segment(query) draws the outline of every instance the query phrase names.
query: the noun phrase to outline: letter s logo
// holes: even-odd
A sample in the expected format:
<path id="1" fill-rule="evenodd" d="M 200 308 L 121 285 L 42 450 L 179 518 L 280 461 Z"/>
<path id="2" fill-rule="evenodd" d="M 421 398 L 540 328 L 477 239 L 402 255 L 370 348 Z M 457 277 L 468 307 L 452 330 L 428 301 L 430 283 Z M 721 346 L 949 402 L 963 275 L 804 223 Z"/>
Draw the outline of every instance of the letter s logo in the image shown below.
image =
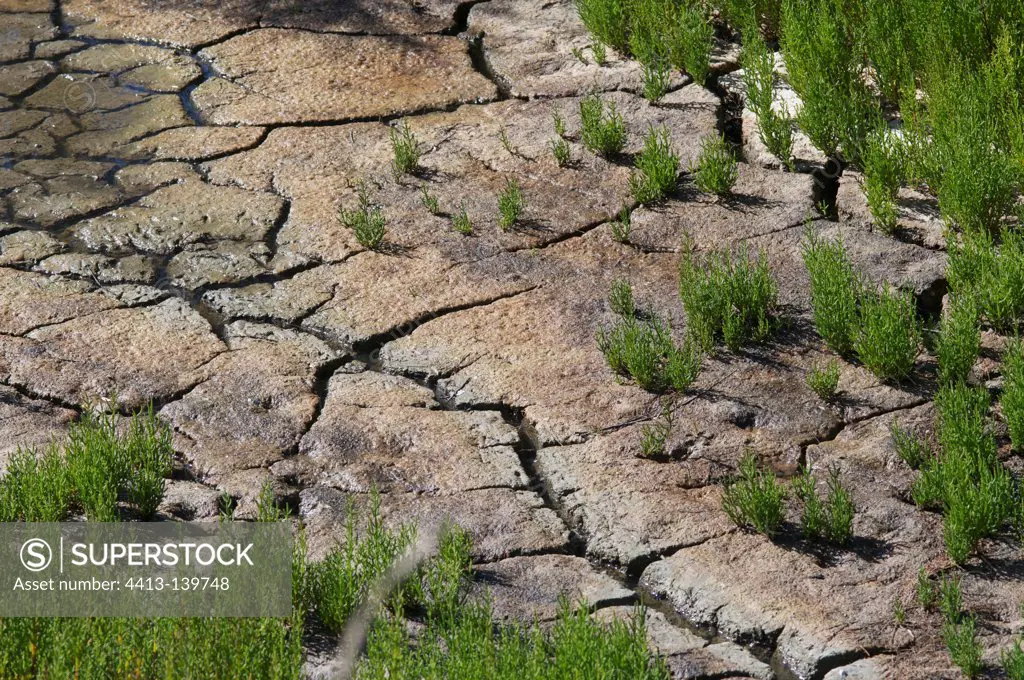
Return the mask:
<path id="1" fill-rule="evenodd" d="M 52 560 L 52 552 L 48 543 L 44 540 L 36 538 L 27 541 L 23 544 L 20 552 L 20 556 L 23 566 L 28 570 L 34 572 L 38 572 L 47 568 L 50 564 Z"/>

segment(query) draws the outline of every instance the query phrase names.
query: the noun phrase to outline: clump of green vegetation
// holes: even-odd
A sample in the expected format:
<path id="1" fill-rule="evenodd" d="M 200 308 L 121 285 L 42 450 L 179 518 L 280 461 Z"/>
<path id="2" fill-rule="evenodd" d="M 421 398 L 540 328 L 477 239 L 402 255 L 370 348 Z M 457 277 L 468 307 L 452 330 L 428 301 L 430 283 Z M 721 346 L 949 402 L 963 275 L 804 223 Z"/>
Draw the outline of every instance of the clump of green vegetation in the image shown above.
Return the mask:
<path id="1" fill-rule="evenodd" d="M 614 103 L 609 103 L 606 111 L 604 102 L 597 93 L 584 97 L 580 103 L 581 129 L 581 136 L 584 146 L 594 153 L 607 157 L 620 153 L 624 146 L 626 138 L 626 130 L 624 121 L 617 111 Z"/>
<path id="2" fill-rule="evenodd" d="M 550 144 L 556 163 L 559 167 L 565 167 L 571 164 L 571 147 L 565 139 L 559 138 L 551 140 Z"/>
<path id="3" fill-rule="evenodd" d="M 622 243 L 628 243 L 631 230 L 631 214 L 628 208 L 624 207 L 620 211 L 618 220 L 613 220 L 611 223 L 612 238 L 617 242 Z"/>
<path id="4" fill-rule="evenodd" d="M 464 204 L 460 206 L 459 212 L 452 217 L 452 229 L 457 232 L 465 236 L 471 236 L 473 233 L 473 227 L 471 219 L 466 209 Z"/>
<path id="5" fill-rule="evenodd" d="M 702 6 L 696 3 L 686 2 L 679 4 L 676 10 L 677 22 L 670 25 L 671 34 L 670 53 L 673 65 L 687 73 L 698 85 L 705 86 L 710 69 L 710 55 L 713 47 L 714 29 Z"/>
<path id="6" fill-rule="evenodd" d="M 282 680 L 299 680 L 303 677 L 302 616 L 283 619 L 177 618 L 0 618 L 0 646 L 4 652 L 0 657 L 0 678 L 138 678 L 144 680 L 175 680 L 183 677 L 202 678 L 247 678 L 258 668 L 260 677 Z"/>
<path id="7" fill-rule="evenodd" d="M 800 96 L 803 106 L 797 116 L 798 123 L 816 147 L 831 158 L 841 149 L 847 160 L 859 161 L 864 140 L 880 114 L 863 80 L 854 42 L 848 34 L 840 12 L 835 8 L 823 11 L 817 4 L 799 0 L 785 0 L 782 4 L 782 33 L 780 43 L 786 62 L 789 82 Z"/>
<path id="8" fill-rule="evenodd" d="M 745 41 L 760 34 L 768 38 L 772 38 L 778 35 L 781 17 L 781 0 L 724 0 L 720 3 L 716 3 L 721 9 L 724 16 L 731 25 L 742 31 Z"/>
<path id="9" fill-rule="evenodd" d="M 641 449 L 641 456 L 645 458 L 651 458 L 663 455 L 666 441 L 670 430 L 668 424 L 662 421 L 659 421 L 652 425 L 646 425 L 642 428 Z"/>
<path id="10" fill-rule="evenodd" d="M 961 616 L 958 622 L 947 621 L 943 623 L 942 636 L 953 662 L 963 673 L 967 678 L 972 679 L 978 677 L 983 667 L 982 662 L 983 649 L 980 642 L 977 638 L 976 625 L 976 618 L 972 615 Z"/>
<path id="11" fill-rule="evenodd" d="M 942 383 L 966 382 L 980 351 L 980 329 L 977 312 L 972 299 L 957 297 L 951 297 L 949 308 L 943 316 L 939 331 L 936 352 L 939 363 L 939 376 Z"/>
<path id="12" fill-rule="evenodd" d="M 831 349 L 844 356 L 856 355 L 873 373 L 884 380 L 902 380 L 911 374 L 920 349 L 921 335 L 912 294 L 894 290 L 887 285 L 877 290 L 868 287 L 855 272 L 841 241 L 826 242 L 809 229 L 802 247 L 804 261 L 811 278 L 811 302 L 816 329 Z"/>
<path id="13" fill-rule="evenodd" d="M 620 375 L 632 378 L 642 388 L 652 392 L 660 393 L 671 389 L 681 392 L 686 390 L 698 376 L 702 361 L 702 357 L 698 348 L 688 340 L 678 347 L 673 343 L 667 321 L 656 315 L 650 315 L 643 319 L 622 319 L 610 329 L 603 329 L 597 333 L 597 343 L 611 369 Z"/>
<path id="14" fill-rule="evenodd" d="M 943 576 L 938 585 L 938 603 L 939 609 L 945 621 L 951 622 L 955 622 L 959 620 L 963 612 L 963 601 L 960 576 L 955 576 L 949 577 Z"/>
<path id="15" fill-rule="evenodd" d="M 508 230 L 518 222 L 525 208 L 525 202 L 519 182 L 514 178 L 508 178 L 499 196 L 498 204 L 499 212 L 499 224 L 502 230 Z"/>
<path id="16" fill-rule="evenodd" d="M 655 103 L 661 100 L 667 92 L 670 84 L 670 73 L 668 67 L 664 62 L 659 61 L 652 64 L 643 64 L 642 71 L 643 95 L 650 103 Z"/>
<path id="17" fill-rule="evenodd" d="M 442 617 L 412 638 L 405 620 L 399 615 L 378 618 L 367 642 L 366 657 L 355 675 L 361 680 L 385 680 L 397 678 L 413 678 L 425 680 L 468 680 L 479 678 L 498 680 L 566 680 L 579 677 L 580 669 L 586 669 L 587 677 L 626 678 L 633 680 L 669 680 L 670 674 L 663 660 L 652 653 L 647 646 L 645 615 L 643 609 L 637 609 L 629 621 L 615 620 L 605 625 L 594 619 L 585 603 L 574 605 L 562 599 L 555 622 L 549 627 L 509 624 L 494 626 L 490 602 L 466 602 L 457 616 Z"/>
<path id="18" fill-rule="evenodd" d="M 892 233 L 897 226 L 898 214 L 896 199 L 905 175 L 905 147 L 900 137 L 890 132 L 884 124 L 880 124 L 878 129 L 868 134 L 863 149 L 864 180 L 862 184 L 870 211 L 878 227 L 885 233 Z"/>
<path id="19" fill-rule="evenodd" d="M 695 164 L 691 169 L 694 181 L 698 188 L 707 193 L 722 195 L 728 194 L 738 179 L 738 166 L 731 147 L 721 135 L 714 135 L 703 139 L 701 146 L 701 151 Z"/>
<path id="20" fill-rule="evenodd" d="M 979 313 L 984 316 L 993 327 L 1002 332 L 1011 332 L 1017 329 L 1024 316 L 1024 235 L 1017 230 L 1004 229 L 998 246 L 988 232 L 978 231 L 964 233 L 959 243 L 953 236 L 948 240 L 949 252 L 948 278 L 951 290 L 957 294 L 974 300 Z"/>
<path id="21" fill-rule="evenodd" d="M 1012 444 L 1015 449 L 1019 451 L 1024 450 L 1024 343 L 1019 338 L 1008 341 L 1003 354 L 1003 365 L 1002 369 L 1004 381 L 1003 391 L 1000 402 L 1003 418 L 1007 424 Z"/>
<path id="22" fill-rule="evenodd" d="M 425 185 L 421 187 L 420 199 L 422 204 L 430 214 L 437 216 L 441 214 L 441 211 L 438 197 L 430 192 L 428 188 Z"/>
<path id="23" fill-rule="evenodd" d="M 899 426 L 894 420 L 890 427 L 891 437 L 898 456 L 912 469 L 917 470 L 933 455 L 931 448 L 926 441 L 914 433 Z"/>
<path id="24" fill-rule="evenodd" d="M 620 53 L 629 54 L 629 0 L 576 0 L 575 4 L 581 20 L 587 28 L 600 42 L 613 48 Z"/>
<path id="25" fill-rule="evenodd" d="M 919 133 L 931 142 L 919 146 L 924 157 L 918 161 L 925 180 L 938 194 L 940 209 L 947 218 L 966 232 L 986 231 L 993 234 L 998 233 L 1004 217 L 1011 212 L 1020 186 L 1021 123 L 1024 119 L 1024 104 L 1019 95 L 1019 55 L 1007 35 L 995 25 L 980 30 L 985 33 L 1002 34 L 991 50 L 987 48 L 972 57 L 972 62 L 957 58 L 930 66 L 924 79 L 929 98 L 923 114 L 925 129 Z M 1021 27 L 1019 15 L 1015 23 Z"/>
<path id="26" fill-rule="evenodd" d="M 745 244 L 735 253 L 715 252 L 699 260 L 689 243 L 684 251 L 680 267 L 680 294 L 687 316 L 688 332 L 697 345 L 705 350 L 711 349 L 720 337 L 732 351 L 737 351 L 748 344 L 767 340 L 774 330 L 778 288 L 767 261 L 765 253 L 761 252 L 756 260 L 752 260 Z"/>
<path id="27" fill-rule="evenodd" d="M 925 568 L 921 567 L 918 572 L 916 586 L 916 596 L 918 603 L 924 610 L 929 611 L 934 608 L 938 600 L 938 593 L 935 584 L 931 581 Z"/>
<path id="28" fill-rule="evenodd" d="M 634 317 L 636 313 L 636 309 L 631 285 L 626 279 L 616 279 L 613 283 L 609 299 L 609 303 L 613 312 L 624 318 L 629 319 Z"/>
<path id="29" fill-rule="evenodd" d="M 778 113 L 774 106 L 775 90 L 778 77 L 775 71 L 774 55 L 764 42 L 757 35 L 748 37 L 744 42 L 741 58 L 744 69 L 744 80 L 747 104 L 757 117 L 759 137 L 766 148 L 788 168 L 794 171 L 793 154 L 793 122 L 788 112 Z"/>
<path id="30" fill-rule="evenodd" d="M 347 228 L 353 231 L 359 244 L 369 250 L 376 250 L 382 245 L 386 232 L 386 219 L 381 209 L 373 204 L 370 197 L 368 185 L 362 181 L 357 187 L 357 206 L 354 210 L 342 209 L 339 214 L 339 220 Z"/>
<path id="31" fill-rule="evenodd" d="M 1018 638 L 1013 642 L 1009 648 L 1003 650 L 1000 655 L 1001 665 L 1009 680 L 1024 680 L 1024 649 L 1021 648 L 1024 641 Z"/>
<path id="32" fill-rule="evenodd" d="M 741 459 L 739 465 L 739 475 L 728 482 L 724 488 L 722 500 L 724 509 L 730 520 L 740 527 L 749 527 L 771 538 L 780 530 L 785 517 L 784 502 L 787 496 L 785 489 L 771 472 L 760 470 L 754 453 L 747 452 Z"/>
<path id="33" fill-rule="evenodd" d="M 51 450 L 40 457 L 34 451 L 20 449 L 8 460 L 6 476 L 0 479 L 0 521 L 7 522 L 22 520 L 30 522 L 58 522 L 66 518 L 72 503 L 73 489 L 60 453 Z"/>
<path id="34" fill-rule="evenodd" d="M 857 301 L 860 295 L 861 284 L 848 257 L 842 241 L 827 241 L 819 238 L 809 226 L 802 248 L 803 259 L 810 276 L 811 287 L 810 292 L 815 328 L 829 347 L 842 356 L 849 356 L 853 350 L 857 325 Z"/>
<path id="35" fill-rule="evenodd" d="M 937 593 L 938 606 L 943 618 L 942 636 L 954 664 L 959 667 L 967 678 L 976 678 L 982 669 L 982 648 L 976 634 L 976 620 L 974 616 L 964 613 L 960 577 L 943 577 L 938 586 Z"/>
<path id="36" fill-rule="evenodd" d="M 380 498 L 373 493 L 365 529 L 357 534 L 358 514 L 353 505 L 349 506 L 344 543 L 332 549 L 323 560 L 310 565 L 308 590 L 312 607 L 326 627 L 334 633 L 340 633 L 349 617 L 366 597 L 369 589 L 415 541 L 415 528 L 408 524 L 396 531 L 386 528 L 380 515 Z"/>
<path id="37" fill-rule="evenodd" d="M 836 396 L 840 374 L 840 367 L 839 362 L 832 360 L 823 368 L 819 366 L 814 366 L 808 374 L 806 380 L 808 387 L 822 400 L 828 402 L 833 400 Z"/>
<path id="38" fill-rule="evenodd" d="M 407 121 L 402 121 L 399 125 L 392 127 L 389 132 L 393 153 L 393 168 L 396 176 L 415 173 L 419 166 L 419 161 L 421 157 L 418 141 L 408 125 Z"/>
<path id="39" fill-rule="evenodd" d="M 637 157 L 635 163 L 637 171 L 632 174 L 629 180 L 630 191 L 637 203 L 652 203 L 662 199 L 673 191 L 676 185 L 679 168 L 679 158 L 673 150 L 669 131 L 664 126 L 658 129 L 651 128 L 645 141 L 644 149 Z"/>
<path id="40" fill-rule="evenodd" d="M 855 514 L 855 507 L 849 492 L 841 483 L 838 469 L 830 466 L 827 478 L 828 498 L 824 502 L 817 493 L 816 482 L 809 468 L 805 468 L 803 472 L 794 483 L 795 496 L 803 503 L 801 523 L 804 536 L 811 539 L 821 539 L 838 546 L 846 545 L 852 537 L 852 524 Z"/>
<path id="41" fill-rule="evenodd" d="M 887 286 L 877 291 L 863 289 L 860 298 L 860 331 L 854 343 L 854 350 L 866 367 L 883 380 L 899 381 L 910 375 L 920 350 L 921 337 L 913 296 L 908 292 L 895 291 Z"/>
<path id="42" fill-rule="evenodd" d="M 81 512 L 91 521 L 119 521 L 127 508 L 143 519 L 151 519 L 163 497 L 165 479 L 170 473 L 173 452 L 169 429 L 150 410 L 135 415 L 119 428 L 120 417 L 88 409 L 71 428 L 65 443 L 52 445 L 41 455 L 29 450 L 19 450 L 8 462 L 6 475 L 0 479 L 0 521 L 59 522 Z"/>
<path id="43" fill-rule="evenodd" d="M 596 64 L 603 67 L 607 60 L 607 54 L 606 47 L 599 39 L 590 45 L 592 55 Z"/>
<path id="44" fill-rule="evenodd" d="M 938 437 L 940 446 L 938 455 L 926 459 L 921 467 L 921 476 L 913 483 L 912 494 L 915 502 L 921 506 L 941 509 L 944 514 L 943 532 L 947 553 L 954 562 L 961 564 L 968 559 L 980 539 L 998 532 L 1014 514 L 1014 480 L 998 459 L 996 443 L 986 419 L 989 406 L 989 394 L 983 389 L 952 383 L 941 388 L 936 398 L 939 415 Z"/>
<path id="45" fill-rule="evenodd" d="M 588 65 L 589 63 L 587 59 L 584 55 L 581 49 L 577 47 L 572 47 L 571 52 L 576 59 L 583 65 Z"/>
<path id="46" fill-rule="evenodd" d="M 898 626 L 904 625 L 906 621 L 906 614 L 905 607 L 901 598 L 898 596 L 894 599 L 892 607 L 894 623 Z"/>

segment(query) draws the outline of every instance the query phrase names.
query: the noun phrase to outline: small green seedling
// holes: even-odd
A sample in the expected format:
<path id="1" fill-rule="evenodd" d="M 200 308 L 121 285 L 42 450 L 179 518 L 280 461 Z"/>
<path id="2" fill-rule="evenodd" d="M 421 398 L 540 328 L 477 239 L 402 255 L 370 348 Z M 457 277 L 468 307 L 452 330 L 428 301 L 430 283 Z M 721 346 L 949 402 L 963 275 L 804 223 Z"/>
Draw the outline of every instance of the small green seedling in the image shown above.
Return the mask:
<path id="1" fill-rule="evenodd" d="M 619 219 L 611 222 L 612 239 L 623 244 L 628 243 L 631 231 L 631 214 L 628 208 L 624 207 L 619 214 Z"/>
<path id="2" fill-rule="evenodd" d="M 923 439 L 912 432 L 901 427 L 894 420 L 890 427 L 891 437 L 898 456 L 912 469 L 917 470 L 933 455 L 930 446 Z"/>
<path id="3" fill-rule="evenodd" d="M 581 136 L 584 146 L 594 153 L 606 157 L 613 156 L 621 152 L 625 144 L 626 136 L 626 130 L 624 121 L 617 111 L 614 103 L 609 103 L 606 110 L 604 102 L 598 94 L 592 94 L 583 98 L 580 103 L 581 129 Z"/>
<path id="4" fill-rule="evenodd" d="M 655 458 L 664 455 L 666 442 L 671 431 L 671 420 L 663 416 L 653 424 L 644 426 L 641 431 L 641 456 L 645 458 Z"/>
<path id="5" fill-rule="evenodd" d="M 370 250 L 377 250 L 383 242 L 386 232 L 386 219 L 381 209 L 373 205 L 370 196 L 368 187 L 365 182 L 361 182 L 357 189 L 357 207 L 352 210 L 342 209 L 339 214 L 339 219 L 343 225 L 353 231 L 359 244 Z"/>
<path id="6" fill-rule="evenodd" d="M 932 610 L 936 605 L 938 601 L 938 590 L 935 583 L 931 580 L 925 568 L 921 567 L 918 572 L 916 586 L 916 595 L 918 604 L 926 611 Z"/>
<path id="7" fill-rule="evenodd" d="M 525 208 L 525 202 L 519 182 L 514 178 L 507 178 L 505 187 L 500 193 L 498 202 L 499 212 L 499 224 L 502 230 L 506 231 L 515 225 L 520 219 Z"/>
<path id="8" fill-rule="evenodd" d="M 465 205 L 464 204 L 460 206 L 459 212 L 454 215 L 452 219 L 452 226 L 453 230 L 465 236 L 471 236 L 473 233 L 473 227 L 472 222 L 467 212 Z"/>
<path id="9" fill-rule="evenodd" d="M 898 626 L 904 625 L 906 621 L 906 614 L 905 607 L 901 598 L 898 595 L 893 602 L 892 610 L 894 623 Z"/>
<path id="10" fill-rule="evenodd" d="M 565 167 L 571 164 L 571 148 L 568 142 L 564 138 L 552 139 L 550 143 L 555 162 L 560 167 Z"/>
<path id="11" fill-rule="evenodd" d="M 651 63 L 642 65 L 643 96 L 652 103 L 660 101 L 668 91 L 670 84 L 670 72 L 667 64 L 660 60 Z"/>
<path id="12" fill-rule="evenodd" d="M 389 134 L 394 156 L 393 167 L 396 177 L 403 174 L 413 174 L 418 169 L 421 156 L 418 141 L 405 120 L 398 125 L 390 129 Z"/>
<path id="13" fill-rule="evenodd" d="M 943 624 L 942 635 L 953 662 L 969 680 L 978 677 L 983 667 L 982 662 L 983 649 L 977 637 L 975 616 L 963 616 L 959 623 L 947 621 Z"/>
<path id="14" fill-rule="evenodd" d="M 824 401 L 829 402 L 835 398 L 838 386 L 840 375 L 840 366 L 838 362 L 833 360 L 826 364 L 824 368 L 815 365 L 808 374 L 806 380 L 808 386 L 818 397 Z"/>
<path id="15" fill-rule="evenodd" d="M 629 179 L 630 190 L 637 203 L 651 203 L 661 200 L 675 189 L 679 170 L 679 157 L 674 153 L 668 129 L 663 126 L 658 129 L 650 128 L 643 151 L 638 155 L 635 162 L 636 170 Z"/>
<path id="16" fill-rule="evenodd" d="M 422 205 L 427 209 L 430 214 L 437 216 L 441 214 L 441 211 L 438 197 L 430 192 L 424 184 L 421 188 L 420 198 Z"/>
<path id="17" fill-rule="evenodd" d="M 846 545 L 852 537 L 852 524 L 855 514 L 855 509 L 850 492 L 841 484 L 838 468 L 830 467 L 828 471 L 827 484 L 829 495 L 827 499 L 822 501 L 816 490 L 816 481 L 807 467 L 794 483 L 794 490 L 797 497 L 804 505 L 801 520 L 804 536 L 811 539 L 821 539 L 838 546 Z"/>
<path id="18" fill-rule="evenodd" d="M 627 319 L 635 317 L 636 312 L 632 288 L 629 282 L 624 279 L 616 279 L 613 283 L 609 299 L 609 303 L 613 312 L 622 317 Z"/>
<path id="19" fill-rule="evenodd" d="M 552 109 L 552 120 L 554 129 L 557 136 L 561 138 L 565 137 L 567 133 L 567 127 L 564 119 L 557 109 Z"/>
<path id="20" fill-rule="evenodd" d="M 1003 650 L 1000 655 L 1001 665 L 1009 680 L 1024 680 L 1024 648 L 1022 648 L 1023 640 L 1020 637 L 1011 644 L 1009 648 Z"/>
<path id="21" fill-rule="evenodd" d="M 518 156 L 518 150 L 512 143 L 508 135 L 506 127 L 502 125 L 499 130 L 499 138 L 504 148 L 511 156 Z"/>

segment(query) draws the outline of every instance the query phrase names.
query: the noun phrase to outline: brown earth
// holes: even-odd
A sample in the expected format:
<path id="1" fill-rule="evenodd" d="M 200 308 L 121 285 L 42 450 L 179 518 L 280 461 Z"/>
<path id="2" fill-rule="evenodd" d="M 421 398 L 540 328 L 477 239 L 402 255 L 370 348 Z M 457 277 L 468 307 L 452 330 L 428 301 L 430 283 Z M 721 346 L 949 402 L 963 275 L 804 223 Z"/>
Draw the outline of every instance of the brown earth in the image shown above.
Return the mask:
<path id="1" fill-rule="evenodd" d="M 843 240 L 865 274 L 913 290 L 923 313 L 935 314 L 946 290 L 944 240 L 934 198 L 908 190 L 900 194 L 901 221 L 894 238 L 874 231 L 855 172 L 840 178 L 833 222 L 815 209 L 826 188 L 809 173 L 826 160 L 798 138 L 798 172 L 785 172 L 767 157 L 750 116 L 719 95 L 743 95 L 733 43 L 718 46 L 710 89 L 674 75 L 671 92 L 657 106 L 644 101 L 637 63 L 612 54 L 604 67 L 587 58 L 589 40 L 569 1 L 491 0 L 466 6 L 448 0 L 329 3 L 325 1 L 0 0 L 0 468 L 18 447 L 39 447 L 64 432 L 83 403 L 117 394 L 128 409 L 152 402 L 172 428 L 183 468 L 169 484 L 161 513 L 174 519 L 211 519 L 223 491 L 234 496 L 244 517 L 264 480 L 299 510 L 316 555 L 342 537 L 349 501 L 363 508 L 376 488 L 388 523 L 417 522 L 426 533 L 453 519 L 472 533 L 480 590 L 490 589 L 498 618 L 550 621 L 561 595 L 588 600 L 599 618 L 624 616 L 637 601 L 649 605 L 649 636 L 678 678 L 956 678 L 939 637 L 939 618 L 913 605 L 917 570 L 944 571 L 941 518 L 907 502 L 913 473 L 896 457 L 887 431 L 892 420 L 926 429 L 933 422 L 934 358 L 923 351 L 913 379 L 901 387 L 880 383 L 862 366 L 843 362 L 838 399 L 825 405 L 804 384 L 809 370 L 833 358 L 813 332 L 800 249 L 806 228 Z M 688 241 L 701 251 L 744 244 L 764 251 L 778 281 L 785 324 L 771 343 L 740 353 L 714 352 L 691 390 L 671 400 L 672 427 L 664 457 L 640 458 L 642 432 L 663 410 L 658 397 L 612 375 L 596 345 L 595 333 L 615 320 L 606 298 L 613 279 L 629 278 L 642 307 L 669 317 L 677 340 L 687 328 L 676 286 L 680 252 Z M 721 489 L 747 449 L 788 478 L 802 465 L 838 466 L 859 507 L 851 546 L 835 551 L 807 543 L 793 529 L 774 541 L 736 529 L 721 510 Z M 964 572 L 965 597 L 976 611 L 990 664 L 1020 629 L 1021 561 L 1016 543 L 990 540 Z M 627 181 L 649 126 L 667 126 L 684 171 L 676 194 L 658 206 L 633 206 Z M 725 127 L 743 151 L 739 181 L 728 200 L 701 195 L 687 176 L 703 138 Z M 597 158 L 580 143 L 579 100 L 595 88 L 616 105 L 628 128 L 627 147 L 613 159 Z M 389 222 L 384 247 L 368 252 L 337 219 L 364 181 Z M 414 175 L 394 176 L 389 132 L 403 117 L 420 142 L 420 167 Z M 527 201 L 524 218 L 507 232 L 497 225 L 497 195 L 508 177 L 518 178 Z M 573 163 L 559 168 L 551 155 L 554 112 L 565 119 Z M 613 240 L 611 222 L 624 205 L 634 209 L 629 243 Z M 464 208 L 475 227 L 469 238 L 451 230 L 451 216 Z M 430 215 L 420 201 L 424 189 L 439 199 L 440 215 Z M 906 623 L 893 622 L 897 599 L 908 607 Z M 995 378 L 992 360 L 982 359 L 978 376 Z"/>

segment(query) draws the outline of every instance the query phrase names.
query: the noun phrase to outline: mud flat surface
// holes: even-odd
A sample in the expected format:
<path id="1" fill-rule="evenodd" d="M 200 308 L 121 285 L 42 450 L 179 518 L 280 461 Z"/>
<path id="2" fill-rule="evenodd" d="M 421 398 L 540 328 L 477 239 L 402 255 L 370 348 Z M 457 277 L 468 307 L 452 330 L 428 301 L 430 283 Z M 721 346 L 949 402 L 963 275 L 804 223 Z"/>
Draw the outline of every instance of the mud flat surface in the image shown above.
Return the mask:
<path id="1" fill-rule="evenodd" d="M 559 594 L 585 597 L 602 617 L 620 616 L 637 600 L 652 606 L 650 635 L 679 678 L 955 678 L 939 636 L 940 619 L 913 606 L 917 572 L 945 570 L 940 517 L 910 503 L 911 471 L 897 458 L 888 434 L 891 421 L 928 428 L 932 420 L 934 362 L 925 354 L 907 387 L 884 386 L 862 367 L 843 363 L 838 402 L 826 406 L 805 386 L 805 376 L 829 355 L 812 329 L 800 243 L 808 223 L 826 235 L 842 235 L 856 264 L 873 277 L 913 289 L 923 313 L 937 313 L 946 287 L 940 223 L 926 197 L 905 195 L 897 239 L 874 232 L 856 177 L 839 178 L 835 221 L 820 217 L 812 151 L 794 174 L 770 166 L 751 124 L 720 95 L 740 95 L 733 48 L 722 45 L 709 90 L 680 77 L 658 106 L 643 100 L 640 67 L 613 55 L 605 66 L 581 63 L 571 52 L 590 43 L 568 0 L 383 2 L 147 2 L 140 0 L 0 0 L 0 441 L 0 466 L 11 452 L 59 436 L 82 403 L 116 393 L 128 409 L 152 402 L 173 428 L 176 450 L 187 464 L 170 484 L 163 512 L 185 520 L 211 519 L 224 490 L 240 500 L 239 515 L 251 512 L 255 493 L 267 478 L 309 527 L 314 554 L 343 536 L 346 507 L 378 488 L 388 521 L 458 522 L 473 534 L 480 588 L 490 587 L 499 617 L 550 619 Z M 659 398 L 612 376 L 593 338 L 615 318 L 606 300 L 613 279 L 628 277 L 642 306 L 671 316 L 674 334 L 686 331 L 677 285 L 678 254 L 688 234 L 702 250 L 745 243 L 765 250 L 779 283 L 786 327 L 768 347 L 711 356 L 692 391 L 672 402 L 673 429 L 663 459 L 640 458 L 641 430 L 661 414 Z M 722 483 L 750 449 L 786 477 L 803 465 L 838 466 L 859 508 L 849 549 L 824 551 L 793 537 L 774 542 L 736 529 L 721 510 Z M 671 201 L 634 211 L 630 243 L 612 240 L 611 221 L 631 201 L 627 179 L 649 125 L 666 125 L 686 169 L 704 137 L 726 127 L 746 152 L 732 201 L 701 196 L 686 176 Z M 962 583 L 992 661 L 1019 627 L 1022 565 L 1015 547 L 989 540 Z M 579 139 L 578 100 L 596 87 L 628 124 L 624 156 L 607 162 L 585 151 Z M 338 208 L 351 205 L 363 180 L 389 220 L 385 248 L 367 252 L 337 219 Z M 389 127 L 404 117 L 425 151 L 418 176 L 393 177 Z M 518 177 L 527 201 L 526 220 L 507 232 L 497 226 L 497 196 L 507 177 Z M 550 153 L 553 112 L 565 118 L 574 162 L 561 169 Z M 475 225 L 472 238 L 451 231 L 449 216 L 464 207 Z M 430 215 L 420 202 L 422 186 L 438 197 L 443 215 Z M 894 622 L 895 601 L 908 604 L 907 622 Z"/>

